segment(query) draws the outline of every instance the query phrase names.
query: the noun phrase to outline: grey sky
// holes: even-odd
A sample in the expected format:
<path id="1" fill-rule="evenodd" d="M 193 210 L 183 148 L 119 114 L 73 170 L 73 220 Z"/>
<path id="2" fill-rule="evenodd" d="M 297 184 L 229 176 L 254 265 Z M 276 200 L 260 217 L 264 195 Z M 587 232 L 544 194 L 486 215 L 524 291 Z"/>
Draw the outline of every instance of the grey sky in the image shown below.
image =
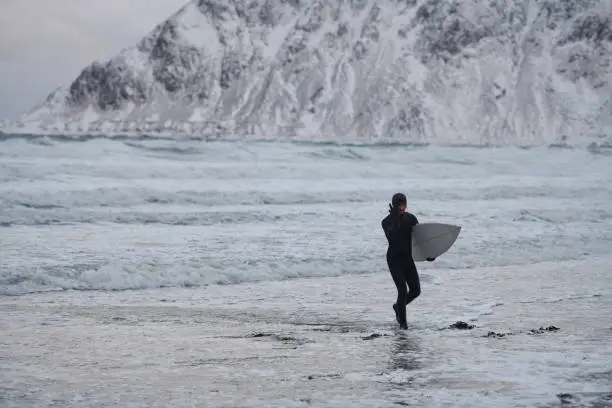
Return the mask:
<path id="1" fill-rule="evenodd" d="M 103 60 L 115 54 L 123 48 L 134 44 L 157 24 L 186 4 L 189 0 L 0 0 L 0 119 L 13 118 L 42 101 L 55 87 L 68 85 L 84 67 L 95 60 Z"/>

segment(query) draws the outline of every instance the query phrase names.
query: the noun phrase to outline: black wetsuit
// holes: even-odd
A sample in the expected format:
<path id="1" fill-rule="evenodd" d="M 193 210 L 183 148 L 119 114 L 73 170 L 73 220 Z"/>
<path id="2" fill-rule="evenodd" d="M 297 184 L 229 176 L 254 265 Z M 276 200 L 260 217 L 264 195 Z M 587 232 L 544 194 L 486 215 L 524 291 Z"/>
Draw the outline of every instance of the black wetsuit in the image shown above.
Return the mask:
<path id="1" fill-rule="evenodd" d="M 406 212 L 402 215 L 396 214 L 390 214 L 382 220 L 381 224 L 387 238 L 389 245 L 386 256 L 388 266 L 393 279 L 398 291 L 397 302 L 394 306 L 397 316 L 398 323 L 403 327 L 406 327 L 406 306 L 421 294 L 420 281 L 418 273 L 412 257 L 412 229 L 414 225 L 418 224 L 418 219 L 411 213 Z M 409 292 L 407 289 L 408 284 Z"/>

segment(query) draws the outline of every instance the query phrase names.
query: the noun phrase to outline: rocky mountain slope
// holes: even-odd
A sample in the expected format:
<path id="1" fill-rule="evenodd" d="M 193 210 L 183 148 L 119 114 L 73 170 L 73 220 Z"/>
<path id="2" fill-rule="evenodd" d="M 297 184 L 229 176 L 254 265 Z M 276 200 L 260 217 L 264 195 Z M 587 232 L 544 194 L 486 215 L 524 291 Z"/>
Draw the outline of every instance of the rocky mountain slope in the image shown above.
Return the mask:
<path id="1" fill-rule="evenodd" d="M 612 2 L 605 0 L 194 0 L 156 27 L 135 46 L 122 50 L 114 59 L 90 64 L 67 88 L 57 89 L 44 102 L 9 126 L 10 131 L 56 133 L 117 133 L 178 134 L 208 137 L 242 137 L 358 141 L 443 142 L 477 144 L 605 143 L 612 140 Z"/>

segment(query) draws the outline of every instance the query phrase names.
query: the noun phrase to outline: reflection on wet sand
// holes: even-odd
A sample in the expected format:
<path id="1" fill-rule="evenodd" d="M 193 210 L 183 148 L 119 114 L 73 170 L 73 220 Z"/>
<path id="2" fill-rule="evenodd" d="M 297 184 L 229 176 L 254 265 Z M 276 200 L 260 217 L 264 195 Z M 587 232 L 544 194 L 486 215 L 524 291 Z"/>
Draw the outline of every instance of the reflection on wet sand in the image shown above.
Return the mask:
<path id="1" fill-rule="evenodd" d="M 422 354 L 417 337 L 410 333 L 406 332 L 397 334 L 392 341 L 391 349 L 390 370 L 414 370 L 422 368 Z"/>

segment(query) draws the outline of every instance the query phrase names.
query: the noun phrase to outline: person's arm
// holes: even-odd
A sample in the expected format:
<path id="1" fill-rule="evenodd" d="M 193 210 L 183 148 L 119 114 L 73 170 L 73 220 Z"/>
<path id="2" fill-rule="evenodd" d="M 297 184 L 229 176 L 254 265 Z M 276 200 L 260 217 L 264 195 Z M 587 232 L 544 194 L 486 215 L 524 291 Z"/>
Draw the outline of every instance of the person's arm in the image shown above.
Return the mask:
<path id="1" fill-rule="evenodd" d="M 396 213 L 390 204 L 390 215 L 383 219 L 381 224 L 387 238 L 389 244 L 393 244 L 399 238 L 399 234 L 402 232 L 401 227 L 402 227 L 401 223 L 400 214 Z"/>
<path id="2" fill-rule="evenodd" d="M 397 222 L 393 219 L 386 218 L 382 223 L 382 227 L 384 231 L 389 243 L 391 244 L 392 242 L 396 240 L 398 231 L 398 226 Z"/>
<path id="3" fill-rule="evenodd" d="M 381 221 L 381 226 L 388 241 L 390 242 L 391 239 L 390 234 L 389 227 L 387 222 L 387 218 L 386 218 Z"/>

